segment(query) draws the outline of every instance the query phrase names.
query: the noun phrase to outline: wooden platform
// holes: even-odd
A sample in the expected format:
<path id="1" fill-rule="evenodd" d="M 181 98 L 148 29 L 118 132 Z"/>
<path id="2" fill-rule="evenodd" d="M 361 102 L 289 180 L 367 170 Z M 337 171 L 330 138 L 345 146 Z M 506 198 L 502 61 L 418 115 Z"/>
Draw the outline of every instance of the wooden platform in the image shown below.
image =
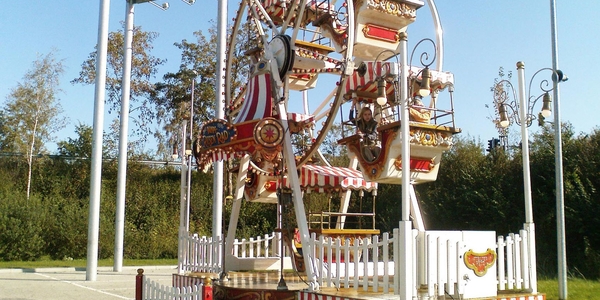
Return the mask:
<path id="1" fill-rule="evenodd" d="M 317 292 L 312 292 L 306 291 L 308 285 L 305 281 L 307 277 L 303 274 L 300 275 L 294 272 L 286 271 L 284 275 L 285 286 L 287 289 L 282 288 L 278 290 L 278 285 L 280 281 L 280 274 L 276 271 L 271 272 L 230 272 L 227 281 L 213 281 L 213 299 L 218 300 L 232 299 L 241 300 L 291 300 L 295 299 L 328 300 L 393 299 L 397 299 L 397 295 L 386 295 L 357 291 L 350 289 L 323 288 Z"/>
<path id="2" fill-rule="evenodd" d="M 228 273 L 228 279 L 223 281 L 213 281 L 213 299 L 218 300 L 232 299 L 243 300 L 271 300 L 276 299 L 287 300 L 291 300 L 295 299 L 298 292 L 307 288 L 308 284 L 304 282 L 305 276 L 300 277 L 296 274 L 292 272 L 285 272 L 284 277 L 285 285 L 278 288 L 281 276 L 278 271 L 270 271 L 266 272 L 232 272 Z"/>
<path id="3" fill-rule="evenodd" d="M 301 300 L 378 300 L 399 299 L 399 295 L 369 292 L 365 292 L 361 290 L 357 291 L 352 288 L 344 288 L 322 287 L 319 291 L 313 292 L 307 291 L 308 286 L 305 275 L 289 271 L 285 271 L 284 278 L 285 284 L 278 288 L 280 281 L 280 276 L 278 271 L 255 272 L 251 271 L 247 272 L 232 272 L 228 273 L 228 279 L 224 281 L 217 280 L 213 281 L 213 299 L 218 300 L 232 299 L 241 300 L 292 300 L 296 299 Z M 494 300 L 546 300 L 545 294 L 539 294 L 535 295 L 524 293 L 514 294 L 504 293 L 500 293 L 497 297 L 485 299 Z"/>

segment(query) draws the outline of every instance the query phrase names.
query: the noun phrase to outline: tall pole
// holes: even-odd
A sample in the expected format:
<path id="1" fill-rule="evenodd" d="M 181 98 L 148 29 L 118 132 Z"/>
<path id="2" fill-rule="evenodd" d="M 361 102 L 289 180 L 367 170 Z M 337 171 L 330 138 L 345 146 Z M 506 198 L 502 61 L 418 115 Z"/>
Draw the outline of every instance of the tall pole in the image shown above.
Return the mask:
<path id="1" fill-rule="evenodd" d="M 188 206 L 187 205 L 187 187 L 186 189 L 187 181 L 186 177 L 187 173 L 187 165 L 186 142 L 186 138 L 187 120 L 182 121 L 181 144 L 181 161 L 180 198 L 180 231 L 189 228 L 187 224 L 189 224 L 188 215 L 186 211 Z"/>
<path id="2" fill-rule="evenodd" d="M 530 162 L 529 155 L 528 124 L 528 112 L 529 104 L 526 95 L 526 91 L 524 63 L 520 61 L 517 62 L 518 84 L 519 106 L 519 112 L 521 129 L 522 145 L 522 153 L 523 173 L 525 208 L 525 221 L 524 228 L 528 234 L 528 253 L 530 264 L 526 270 L 530 274 L 523 274 L 526 279 L 530 281 L 532 292 L 537 294 L 537 281 L 535 243 L 535 228 L 533 220 L 532 198 L 531 187 Z"/>
<path id="3" fill-rule="evenodd" d="M 400 43 L 401 59 L 400 66 L 401 70 L 400 75 L 400 106 L 402 147 L 401 151 L 402 161 L 402 191 L 401 220 L 399 226 L 401 239 L 399 264 L 399 274 L 395 277 L 400 278 L 400 289 L 399 294 L 401 300 L 411 300 L 413 295 L 412 261 L 413 263 L 412 242 L 412 223 L 410 219 L 410 153 L 409 130 L 408 97 L 408 70 L 407 33 L 400 33 Z"/>
<path id="4" fill-rule="evenodd" d="M 125 201 L 127 166 L 128 148 L 128 137 L 129 111 L 132 55 L 132 44 L 134 24 L 134 5 L 131 1 L 127 1 L 125 21 L 124 43 L 123 66 L 121 96 L 120 127 L 119 138 L 118 171 L 115 228 L 114 262 L 113 271 L 118 272 L 122 272 L 123 254 L 124 229 L 125 209 Z"/>
<path id="5" fill-rule="evenodd" d="M 192 161 L 192 157 L 191 152 L 193 139 L 193 133 L 194 97 L 195 81 L 196 71 L 193 71 L 195 77 L 192 79 L 191 92 L 190 108 L 189 131 L 189 140 L 190 150 L 186 152 L 187 160 L 188 163 L 187 168 L 187 192 L 186 201 L 187 205 L 186 210 L 186 232 L 189 232 L 190 217 L 191 195 L 191 179 Z M 187 152 L 191 153 L 188 155 Z"/>
<path id="6" fill-rule="evenodd" d="M 218 9 L 217 36 L 218 40 L 217 47 L 217 56 L 218 60 L 217 65 L 217 79 L 215 89 L 216 93 L 215 102 L 216 100 L 216 116 L 219 120 L 224 118 L 224 101 L 223 97 L 224 93 L 224 78 L 226 43 L 227 7 L 227 0 L 219 0 Z M 214 162 L 213 193 L 213 222 L 212 226 L 213 230 L 213 240 L 216 240 L 222 236 L 223 188 L 223 161 Z"/>
<path id="7" fill-rule="evenodd" d="M 560 95 L 558 81 L 558 75 L 557 80 L 553 80 L 554 112 L 555 146 L 555 174 L 556 186 L 555 190 L 556 196 L 557 232 L 558 279 L 559 289 L 559 299 L 563 300 L 567 300 L 567 275 L 566 254 L 565 231 L 564 202 L 563 179 L 562 148 L 561 118 L 560 115 Z M 550 0 L 551 12 L 552 59 L 552 67 L 554 71 L 558 70 L 558 51 L 557 46 L 558 42 L 557 35 L 556 12 L 556 7 L 555 0 Z"/>
<path id="8" fill-rule="evenodd" d="M 108 25 L 110 4 L 110 0 L 101 0 L 100 3 L 96 63 L 96 71 L 95 94 L 93 126 L 92 145 L 92 158 L 90 188 L 90 201 L 88 225 L 88 236 L 87 253 L 86 276 L 86 281 L 96 281 L 97 277 L 98 249 L 99 227 L 100 202 L 102 157 L 102 150 L 104 111 L 105 92 L 106 80 L 106 71 L 108 36 Z"/>

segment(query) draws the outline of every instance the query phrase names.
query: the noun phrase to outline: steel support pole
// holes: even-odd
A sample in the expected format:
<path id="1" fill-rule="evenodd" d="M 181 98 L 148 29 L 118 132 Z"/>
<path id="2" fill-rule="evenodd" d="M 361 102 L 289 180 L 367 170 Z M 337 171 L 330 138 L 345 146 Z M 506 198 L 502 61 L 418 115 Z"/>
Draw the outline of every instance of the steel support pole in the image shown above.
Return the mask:
<path id="1" fill-rule="evenodd" d="M 106 80 L 106 70 L 108 39 L 108 27 L 110 4 L 110 0 L 101 0 L 99 8 L 99 18 L 97 47 L 95 93 L 92 143 L 92 152 L 90 190 L 90 198 L 88 226 L 88 234 L 86 276 L 86 281 L 96 281 L 97 277 L 98 251 L 99 225 L 101 186 L 102 152 L 104 111 L 105 92 Z"/>
<path id="2" fill-rule="evenodd" d="M 187 120 L 182 121 L 181 144 L 181 151 L 180 188 L 180 231 L 184 232 L 183 231 L 186 227 L 187 221 L 186 217 L 187 201 L 187 190 L 186 186 L 187 180 L 186 176 L 187 174 L 187 155 L 185 154 L 186 148 L 186 140 Z M 185 231 L 186 233 L 189 231 Z"/>
<path id="3" fill-rule="evenodd" d="M 555 144 L 555 173 L 556 189 L 555 187 L 556 199 L 557 233 L 558 278 L 559 290 L 559 299 L 566 300 L 568 295 L 567 288 L 567 273 L 565 220 L 564 211 L 564 193 L 562 149 L 562 133 L 560 111 L 560 94 L 558 80 L 553 80 L 554 112 Z M 552 68 L 554 71 L 558 70 L 558 51 L 557 47 L 558 43 L 556 17 L 556 5 L 555 0 L 550 0 L 551 14 L 552 58 Z"/>
<path id="4" fill-rule="evenodd" d="M 186 232 L 189 232 L 190 218 L 191 194 L 191 181 L 192 173 L 191 175 L 192 167 L 192 154 L 188 155 L 186 152 L 187 162 L 187 181 L 186 186 L 187 188 L 186 203 L 185 224 Z M 194 76 L 191 87 L 190 113 L 189 126 L 189 135 L 190 154 L 193 147 L 193 132 L 194 100 L 195 80 L 195 76 Z M 195 70 L 194 73 L 196 75 Z"/>
<path id="5" fill-rule="evenodd" d="M 126 8 L 124 38 L 122 83 L 121 94 L 120 128 L 119 137 L 118 171 L 116 209 L 115 226 L 114 264 L 113 271 L 118 272 L 122 272 L 124 235 L 125 209 L 126 178 L 127 174 L 128 140 L 129 109 L 131 85 L 132 45 L 134 25 L 134 5 L 131 1 L 127 1 Z"/>

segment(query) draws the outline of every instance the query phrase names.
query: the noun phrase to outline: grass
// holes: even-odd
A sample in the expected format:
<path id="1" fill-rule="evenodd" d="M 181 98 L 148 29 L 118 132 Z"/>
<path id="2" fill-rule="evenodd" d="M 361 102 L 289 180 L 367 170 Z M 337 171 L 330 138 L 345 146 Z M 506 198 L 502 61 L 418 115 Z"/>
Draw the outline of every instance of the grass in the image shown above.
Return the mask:
<path id="1" fill-rule="evenodd" d="M 569 278 L 567 282 L 567 299 L 586 300 L 591 300 L 600 299 L 600 280 L 589 280 L 573 278 Z M 546 300 L 559 300 L 558 281 L 557 279 L 542 279 L 538 281 L 538 292 L 546 294 Z"/>
<path id="2" fill-rule="evenodd" d="M 31 268 L 70 267 L 85 268 L 87 264 L 87 261 L 83 259 L 67 260 L 52 260 L 48 258 L 44 258 L 37 261 L 0 261 L 0 269 L 21 268 L 33 269 Z M 177 259 L 123 259 L 123 266 L 142 266 L 165 265 L 177 265 Z M 114 259 L 100 259 L 97 266 L 104 267 L 114 266 Z"/>

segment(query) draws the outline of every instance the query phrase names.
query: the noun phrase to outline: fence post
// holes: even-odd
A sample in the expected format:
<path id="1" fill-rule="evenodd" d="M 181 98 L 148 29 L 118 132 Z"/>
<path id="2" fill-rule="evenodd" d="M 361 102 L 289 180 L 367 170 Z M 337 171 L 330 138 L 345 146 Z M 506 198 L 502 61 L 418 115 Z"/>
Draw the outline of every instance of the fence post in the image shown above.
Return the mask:
<path id="1" fill-rule="evenodd" d="M 213 298 L 213 293 L 212 280 L 210 276 L 206 277 L 205 277 L 203 282 L 202 289 L 202 300 L 212 300 Z"/>
<path id="2" fill-rule="evenodd" d="M 135 300 L 142 300 L 143 298 L 143 274 L 144 270 L 142 268 L 138 268 L 140 269 L 137 269 L 136 282 L 135 296 Z"/>

